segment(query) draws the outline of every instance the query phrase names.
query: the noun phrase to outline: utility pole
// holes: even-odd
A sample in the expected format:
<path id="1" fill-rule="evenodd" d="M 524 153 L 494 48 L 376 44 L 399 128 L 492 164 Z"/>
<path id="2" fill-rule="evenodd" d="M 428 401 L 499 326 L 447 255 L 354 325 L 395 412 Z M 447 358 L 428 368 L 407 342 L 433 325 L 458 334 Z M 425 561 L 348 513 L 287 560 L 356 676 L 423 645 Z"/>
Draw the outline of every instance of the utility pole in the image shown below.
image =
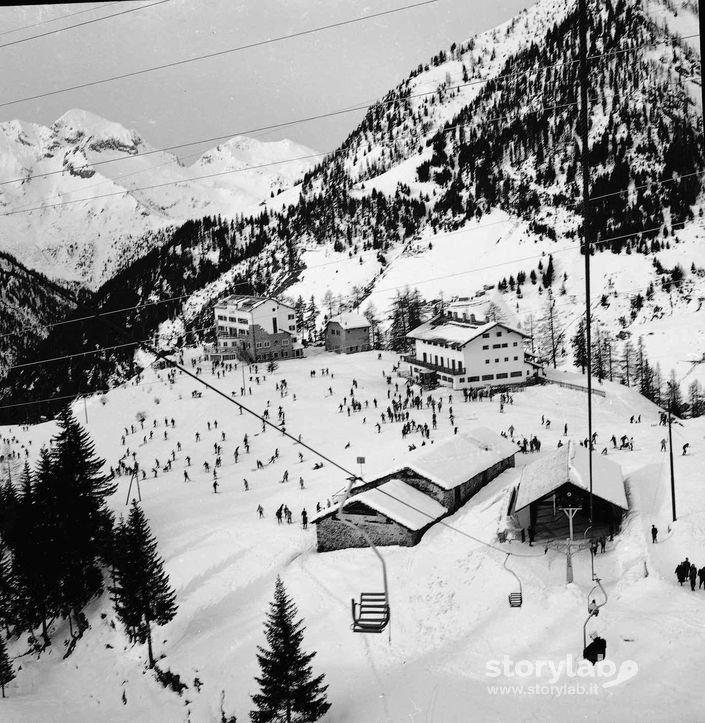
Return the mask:
<path id="1" fill-rule="evenodd" d="M 672 503 L 672 514 L 673 522 L 677 520 L 676 513 L 675 486 L 673 456 L 672 435 L 671 429 L 672 421 L 672 399 L 673 393 L 671 383 L 669 382 L 668 422 L 669 448 L 670 476 Z"/>
<path id="2" fill-rule="evenodd" d="M 590 240 L 590 210 L 589 205 L 590 177 L 588 141 L 589 131 L 588 93 L 589 75 L 587 61 L 587 31 L 588 25 L 587 0 L 579 0 L 579 28 L 580 32 L 579 57 L 581 136 L 582 193 L 583 197 L 582 209 L 583 213 L 583 250 L 585 262 L 586 343 L 587 349 L 587 376 L 588 438 L 590 442 L 588 448 L 590 501 L 589 520 L 591 525 L 593 518 L 593 493 L 592 428 L 592 370 L 591 355 L 590 262 L 591 249 Z"/>
<path id="3" fill-rule="evenodd" d="M 698 0 L 699 28 L 700 58 L 701 60 L 701 94 L 702 106 L 705 110 L 705 0 Z"/>

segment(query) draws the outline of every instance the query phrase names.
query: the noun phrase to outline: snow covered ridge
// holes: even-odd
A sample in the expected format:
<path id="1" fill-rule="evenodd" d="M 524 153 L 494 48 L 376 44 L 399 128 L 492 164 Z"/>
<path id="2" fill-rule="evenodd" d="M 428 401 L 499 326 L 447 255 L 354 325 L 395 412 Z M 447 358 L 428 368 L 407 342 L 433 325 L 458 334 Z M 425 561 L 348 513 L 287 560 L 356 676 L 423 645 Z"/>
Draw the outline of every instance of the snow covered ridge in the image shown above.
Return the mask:
<path id="1" fill-rule="evenodd" d="M 19 120 L 0 123 L 0 228 L 0 249 L 13 253 L 20 261 L 53 277 L 76 280 L 94 288 L 161 242 L 161 233 L 190 219 L 207 215 L 232 217 L 240 213 L 256 213 L 260 203 L 292 187 L 312 164 L 312 150 L 287 140 L 266 142 L 240 135 L 185 163 L 171 153 L 156 150 L 136 132 L 84 110 L 73 109 L 61 116 L 50 128 Z"/>

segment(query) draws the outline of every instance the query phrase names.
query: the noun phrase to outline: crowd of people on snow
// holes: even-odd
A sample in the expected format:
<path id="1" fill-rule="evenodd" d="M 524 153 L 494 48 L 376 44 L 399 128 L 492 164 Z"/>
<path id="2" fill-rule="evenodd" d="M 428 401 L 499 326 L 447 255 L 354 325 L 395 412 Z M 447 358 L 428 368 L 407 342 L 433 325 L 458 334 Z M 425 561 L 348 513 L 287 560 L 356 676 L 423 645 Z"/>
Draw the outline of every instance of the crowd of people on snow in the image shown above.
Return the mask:
<path id="1" fill-rule="evenodd" d="M 695 590 L 696 580 L 699 580 L 698 589 L 705 588 L 705 565 L 699 569 L 687 557 L 677 565 L 675 572 L 678 581 L 681 586 L 685 583 L 689 581 L 691 590 Z"/>

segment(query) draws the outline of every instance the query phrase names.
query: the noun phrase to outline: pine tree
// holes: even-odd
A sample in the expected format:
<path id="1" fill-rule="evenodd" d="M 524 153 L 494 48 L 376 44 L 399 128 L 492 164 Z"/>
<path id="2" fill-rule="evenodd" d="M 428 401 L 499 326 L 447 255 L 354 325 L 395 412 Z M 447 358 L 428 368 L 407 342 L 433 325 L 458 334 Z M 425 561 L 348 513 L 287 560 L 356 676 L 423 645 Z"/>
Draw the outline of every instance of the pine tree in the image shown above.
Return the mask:
<path id="1" fill-rule="evenodd" d="M 585 319 L 581 318 L 578 324 L 577 330 L 571 342 L 574 356 L 573 355 L 574 365 L 581 367 L 581 373 L 585 374 L 586 367 L 588 362 L 586 336 L 586 326 Z"/>
<path id="2" fill-rule="evenodd" d="M 59 571 L 59 584 L 58 599 L 54 598 L 52 602 L 57 603 L 60 614 L 67 619 L 72 630 L 72 614 L 80 629 L 83 618 L 79 614 L 91 598 L 100 594 L 104 588 L 100 563 L 106 559 L 106 551 L 112 531 L 112 517 L 105 500 L 116 490 L 116 485 L 109 482 L 102 472 L 104 461 L 95 456 L 93 442 L 67 406 L 57 416 L 59 432 L 55 439 L 48 474 L 39 475 L 33 495 L 40 523 L 44 528 L 52 545 L 52 553 Z"/>
<path id="3" fill-rule="evenodd" d="M 701 384 L 698 380 L 693 380 L 688 387 L 688 403 L 691 418 L 703 415 L 705 412 L 705 401 Z"/>
<path id="4" fill-rule="evenodd" d="M 303 298 L 300 294 L 295 303 L 296 326 L 298 331 L 303 331 L 305 328 L 305 315 L 306 305 Z"/>
<path id="5" fill-rule="evenodd" d="M 622 353 L 621 366 L 621 379 L 622 383 L 629 387 L 634 379 L 635 369 L 635 357 L 633 348 L 630 341 L 627 340 L 624 345 Z"/>
<path id="6" fill-rule="evenodd" d="M 310 300 L 306 308 L 305 324 L 308 334 L 309 341 L 311 341 L 315 338 L 316 330 L 316 320 L 320 313 L 315 302 L 315 296 L 312 294 Z"/>
<path id="7" fill-rule="evenodd" d="M 0 540 L 0 627 L 3 627 L 8 637 L 10 634 L 10 626 L 15 624 L 15 609 L 17 601 L 17 583 L 15 579 L 8 550 Z"/>
<path id="8" fill-rule="evenodd" d="M 262 691 L 251 698 L 258 709 L 250 712 L 250 718 L 255 723 L 312 723 L 320 719 L 330 708 L 325 695 L 328 686 L 322 685 L 325 675 L 314 677 L 310 663 L 316 653 L 304 653 L 301 649 L 304 631 L 303 620 L 295 620 L 298 612 L 294 603 L 287 594 L 281 578 L 277 577 L 273 602 L 271 602 L 265 625 L 265 634 L 269 649 L 258 646 L 257 658 L 261 669 L 261 677 L 255 678 Z"/>
<path id="9" fill-rule="evenodd" d="M 115 535 L 113 566 L 115 583 L 112 589 L 116 612 L 126 629 L 131 640 L 148 644 L 149 668 L 155 665 L 152 644 L 152 624 L 164 625 L 173 619 L 177 613 L 176 597 L 163 566 L 163 561 L 157 552 L 157 543 L 150 530 L 146 519 L 137 501 L 133 499 L 133 504 L 127 521 L 119 525 Z"/>
<path id="10" fill-rule="evenodd" d="M 9 684 L 15 677 L 11 662 L 9 657 L 4 639 L 0 635 L 0 688 L 2 691 L 2 697 L 5 698 L 5 686 Z"/>

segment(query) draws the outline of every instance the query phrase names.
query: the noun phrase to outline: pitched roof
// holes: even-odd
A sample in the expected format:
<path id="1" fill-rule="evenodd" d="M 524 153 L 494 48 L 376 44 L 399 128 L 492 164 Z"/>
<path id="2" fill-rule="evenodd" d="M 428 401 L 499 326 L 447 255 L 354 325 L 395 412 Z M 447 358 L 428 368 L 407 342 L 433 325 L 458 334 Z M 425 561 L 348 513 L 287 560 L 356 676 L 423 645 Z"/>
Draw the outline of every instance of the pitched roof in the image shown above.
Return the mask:
<path id="1" fill-rule="evenodd" d="M 517 333 L 524 337 L 529 337 L 526 333 L 510 326 L 503 322 L 493 321 L 477 326 L 467 322 L 436 317 L 406 334 L 407 338 L 464 346 L 471 341 L 497 326 L 512 332 Z"/>
<path id="2" fill-rule="evenodd" d="M 589 472 L 588 449 L 570 443 L 525 466 L 521 474 L 519 487 L 514 507 L 515 511 L 519 511 L 531 503 L 544 497 L 568 482 L 584 490 L 589 492 Z M 625 510 L 628 509 L 623 477 L 620 466 L 616 463 L 606 459 L 602 456 L 593 454 L 593 494 Z"/>
<path id="3" fill-rule="evenodd" d="M 410 530 L 415 531 L 423 528 L 447 514 L 448 510 L 431 497 L 399 479 L 392 479 L 377 487 L 352 496 L 346 501 L 346 506 L 354 502 L 359 502 L 391 519 Z M 337 505 L 320 513 L 311 518 L 311 522 L 317 522 L 337 512 Z"/>
<path id="4" fill-rule="evenodd" d="M 369 327 L 370 323 L 363 315 L 349 312 L 347 313 L 343 313 L 329 319 L 328 323 L 336 322 L 344 329 L 352 329 Z"/>
<path id="5" fill-rule="evenodd" d="M 486 428 L 478 427 L 469 432 L 454 435 L 436 443 L 426 452 L 410 461 L 403 463 L 386 474 L 392 474 L 406 468 L 415 472 L 445 490 L 450 490 L 463 483 L 497 463 L 515 454 L 518 450 L 515 444 Z"/>
<path id="6" fill-rule="evenodd" d="M 418 530 L 434 522 L 448 512 L 447 508 L 425 493 L 398 479 L 393 479 L 375 488 L 361 493 L 350 498 L 347 504 L 358 501 L 383 514 L 410 530 Z"/>

